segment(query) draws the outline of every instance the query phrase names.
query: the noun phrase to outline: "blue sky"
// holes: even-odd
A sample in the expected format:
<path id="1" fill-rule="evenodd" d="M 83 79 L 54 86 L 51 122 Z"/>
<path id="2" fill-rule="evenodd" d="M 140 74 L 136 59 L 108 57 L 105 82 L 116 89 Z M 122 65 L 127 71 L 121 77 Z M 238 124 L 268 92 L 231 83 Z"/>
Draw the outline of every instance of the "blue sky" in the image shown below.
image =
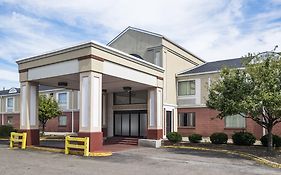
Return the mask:
<path id="1" fill-rule="evenodd" d="M 181 45 L 190 51 L 207 61 L 233 58 L 242 56 L 250 52 L 259 52 L 272 50 L 276 44 L 280 47 L 276 50 L 281 52 L 281 0 L 200 0 L 196 1 L 192 0 L 144 0 L 140 1 L 126 0 L 78 0 L 0 0 L 0 88 L 4 87 L 9 88 L 14 86 L 19 87 L 18 80 L 17 66 L 15 60 L 82 42 L 92 40 L 105 44 L 128 26 L 132 26 L 162 34 Z"/>

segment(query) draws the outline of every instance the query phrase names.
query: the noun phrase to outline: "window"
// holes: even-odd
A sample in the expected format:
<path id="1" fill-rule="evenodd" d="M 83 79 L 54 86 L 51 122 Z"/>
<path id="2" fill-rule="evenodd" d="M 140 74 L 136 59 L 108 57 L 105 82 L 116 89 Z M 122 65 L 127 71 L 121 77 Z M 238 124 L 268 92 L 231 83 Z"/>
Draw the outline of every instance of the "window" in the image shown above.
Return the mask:
<path id="1" fill-rule="evenodd" d="M 131 104 L 146 104 L 147 102 L 147 91 L 140 91 L 136 92 L 131 92 Z"/>
<path id="2" fill-rule="evenodd" d="M 62 93 L 58 93 L 57 98 L 58 103 L 62 110 L 63 109 L 68 109 L 68 103 L 67 99 L 68 101 L 68 96 L 67 92 L 60 92 Z"/>
<path id="3" fill-rule="evenodd" d="M 147 91 L 134 91 L 132 92 L 124 92 L 114 93 L 114 105 L 118 105 L 133 104 L 146 104 L 147 102 Z"/>
<path id="4" fill-rule="evenodd" d="M 162 66 L 160 54 L 160 51 L 156 51 L 155 53 L 154 62 L 157 66 Z"/>
<path id="5" fill-rule="evenodd" d="M 67 124 L 67 116 L 59 116 L 58 118 L 59 122 L 59 126 L 66 126 Z"/>
<path id="6" fill-rule="evenodd" d="M 178 96 L 194 95 L 195 95 L 195 80 L 190 80 L 188 81 L 179 81 L 178 84 Z"/>
<path id="7" fill-rule="evenodd" d="M 13 123 L 13 116 L 8 116 L 7 119 L 7 123 L 8 125 L 12 125 Z"/>
<path id="8" fill-rule="evenodd" d="M 179 127 L 195 127 L 195 113 L 193 112 L 189 112 L 185 113 L 179 113 Z"/>
<path id="9" fill-rule="evenodd" d="M 225 119 L 225 128 L 245 128 L 246 126 L 246 119 L 240 115 L 238 113 L 237 115 L 227 116 Z"/>
<path id="10" fill-rule="evenodd" d="M 12 97 L 8 97 L 6 102 L 7 102 L 6 106 L 7 108 L 6 107 L 6 112 L 13 112 L 14 110 L 14 98 Z"/>

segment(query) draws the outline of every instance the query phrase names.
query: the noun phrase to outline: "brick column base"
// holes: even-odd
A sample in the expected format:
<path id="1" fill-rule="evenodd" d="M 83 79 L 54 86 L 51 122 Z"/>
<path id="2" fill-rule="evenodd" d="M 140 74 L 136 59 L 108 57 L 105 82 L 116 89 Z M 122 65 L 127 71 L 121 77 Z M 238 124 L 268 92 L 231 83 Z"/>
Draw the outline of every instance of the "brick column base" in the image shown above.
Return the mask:
<path id="1" fill-rule="evenodd" d="M 78 137 L 89 137 L 90 145 L 89 151 L 91 152 L 95 152 L 101 150 L 103 146 L 103 132 L 79 132 L 78 135 Z"/>
<path id="2" fill-rule="evenodd" d="M 150 139 L 154 139 L 158 140 L 163 138 L 163 129 L 148 129 L 147 132 L 147 138 Z"/>
<path id="3" fill-rule="evenodd" d="M 102 128 L 103 136 L 103 137 L 107 137 L 107 128 Z"/>
<path id="4" fill-rule="evenodd" d="M 35 145 L 39 145 L 40 143 L 40 133 L 39 129 L 31 129 L 29 130 L 20 130 L 20 132 L 26 132 L 27 134 L 27 140 L 26 145 L 28 146 Z"/>

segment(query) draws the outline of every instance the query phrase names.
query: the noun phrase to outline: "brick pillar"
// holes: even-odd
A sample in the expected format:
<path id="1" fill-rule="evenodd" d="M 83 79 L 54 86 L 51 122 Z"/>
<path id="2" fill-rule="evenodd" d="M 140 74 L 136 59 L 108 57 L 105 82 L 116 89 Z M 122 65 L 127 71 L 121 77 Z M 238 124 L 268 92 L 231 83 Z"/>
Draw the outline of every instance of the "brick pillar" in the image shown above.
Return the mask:
<path id="1" fill-rule="evenodd" d="M 37 84 L 30 82 L 21 82 L 21 93 L 20 97 L 21 101 L 20 124 L 20 131 L 23 132 L 27 132 L 27 146 L 34 145 L 39 145 L 40 141 L 39 130 L 38 109 L 38 88 Z"/>

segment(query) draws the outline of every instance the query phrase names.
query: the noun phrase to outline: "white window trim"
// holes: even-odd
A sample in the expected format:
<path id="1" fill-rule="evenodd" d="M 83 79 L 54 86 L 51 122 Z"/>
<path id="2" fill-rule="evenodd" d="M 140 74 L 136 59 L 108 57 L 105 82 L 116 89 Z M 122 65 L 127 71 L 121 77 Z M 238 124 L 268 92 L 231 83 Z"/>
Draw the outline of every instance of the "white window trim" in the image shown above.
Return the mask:
<path id="1" fill-rule="evenodd" d="M 66 99 L 67 97 L 66 102 L 67 100 L 66 107 L 64 109 L 62 108 L 64 110 L 69 110 L 69 92 L 67 91 L 60 91 L 62 92 L 57 92 L 56 95 L 56 99 L 58 103 L 58 104 L 61 108 L 61 105 L 59 103 L 59 94 L 67 93 L 66 94 Z"/>
<path id="2" fill-rule="evenodd" d="M 176 89 L 177 93 L 177 99 L 195 99 L 196 103 L 196 105 L 200 105 L 201 103 L 201 79 L 199 78 L 195 78 L 193 79 L 187 79 L 177 80 L 176 87 L 177 85 Z M 189 95 L 179 96 L 178 91 L 178 87 L 179 89 L 178 84 L 179 82 L 183 82 L 181 81 L 195 81 L 195 94 L 193 95 Z"/>
<path id="3" fill-rule="evenodd" d="M 6 112 L 11 113 L 15 111 L 15 97 L 7 97 L 6 100 Z M 8 107 L 8 99 L 13 99 L 13 107 L 12 108 Z M 8 109 L 12 109 L 12 111 L 8 111 Z"/>
<path id="4" fill-rule="evenodd" d="M 187 79 L 183 80 L 178 80 L 177 83 L 177 97 L 180 98 L 190 98 L 188 97 L 192 98 L 196 98 L 197 89 L 196 88 L 197 88 L 196 84 L 196 82 L 197 84 L 196 79 Z M 179 82 L 187 82 L 188 81 L 195 81 L 195 93 L 194 95 L 182 95 L 180 96 L 178 92 L 179 88 Z"/>

